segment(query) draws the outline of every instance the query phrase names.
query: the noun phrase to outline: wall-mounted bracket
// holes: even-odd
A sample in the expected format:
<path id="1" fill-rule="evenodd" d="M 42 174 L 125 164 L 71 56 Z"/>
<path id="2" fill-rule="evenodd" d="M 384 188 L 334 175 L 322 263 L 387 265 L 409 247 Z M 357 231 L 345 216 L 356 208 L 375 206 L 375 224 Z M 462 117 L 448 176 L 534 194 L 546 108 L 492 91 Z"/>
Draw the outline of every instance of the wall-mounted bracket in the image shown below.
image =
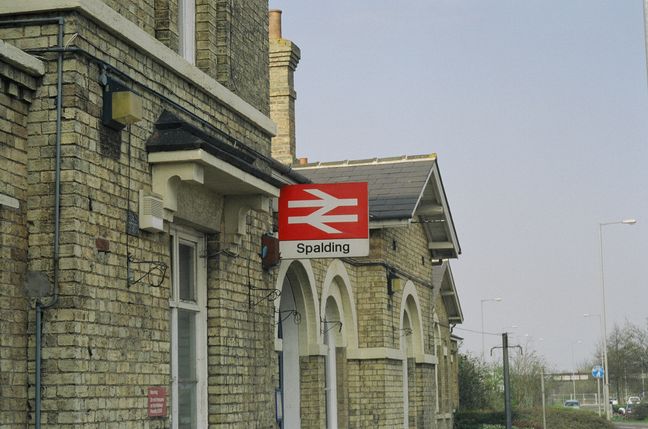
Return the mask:
<path id="1" fill-rule="evenodd" d="M 342 331 L 343 324 L 340 320 L 336 321 L 321 320 L 321 333 L 324 334 L 335 328 L 338 328 L 338 332 Z"/>
<path id="2" fill-rule="evenodd" d="M 294 310 L 275 311 L 279 315 L 279 319 L 277 324 L 281 324 L 282 323 L 291 317 L 293 318 L 293 322 L 296 324 L 300 324 L 301 322 L 301 315 L 298 311 L 293 309 Z"/>
<path id="3" fill-rule="evenodd" d="M 248 283 L 248 308 L 250 309 L 255 307 L 259 304 L 264 301 L 274 302 L 281 294 L 280 290 L 272 288 L 259 288 L 255 287 Z M 255 291 L 262 291 L 262 297 L 258 299 L 252 296 Z"/>
<path id="4" fill-rule="evenodd" d="M 225 242 L 236 246 L 241 244 L 242 237 L 247 233 L 247 213 L 252 210 L 261 211 L 267 208 L 269 203 L 267 196 L 259 195 L 248 195 L 246 196 L 226 196 L 224 200 L 224 235 Z"/>
<path id="5" fill-rule="evenodd" d="M 161 261 L 136 260 L 130 253 L 127 257 L 127 286 L 130 287 L 146 280 L 151 287 L 160 287 L 165 279 L 168 266 L 167 264 Z M 133 271 L 133 266 L 139 267 L 144 266 L 149 269 L 138 278 L 134 278 Z"/>
<path id="6" fill-rule="evenodd" d="M 161 195 L 163 199 L 163 204 L 165 211 L 165 219 L 172 221 L 173 215 L 177 210 L 177 197 L 180 183 L 184 181 L 199 184 L 204 184 L 204 170 L 202 166 L 193 162 L 180 162 L 174 163 L 154 164 L 152 170 L 152 192 Z"/>

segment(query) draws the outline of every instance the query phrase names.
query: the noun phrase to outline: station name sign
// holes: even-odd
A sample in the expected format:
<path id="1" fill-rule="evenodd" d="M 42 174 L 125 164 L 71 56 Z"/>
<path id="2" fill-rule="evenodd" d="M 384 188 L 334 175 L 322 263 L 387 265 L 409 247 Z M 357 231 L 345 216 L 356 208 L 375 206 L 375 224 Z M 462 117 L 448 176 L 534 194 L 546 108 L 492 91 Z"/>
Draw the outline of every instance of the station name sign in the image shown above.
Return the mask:
<path id="1" fill-rule="evenodd" d="M 368 203 L 368 185 L 365 181 L 348 183 L 293 185 L 284 186 L 280 191 L 279 206 L 279 229 L 280 255 L 284 259 L 351 257 L 367 256 L 369 252 Z"/>

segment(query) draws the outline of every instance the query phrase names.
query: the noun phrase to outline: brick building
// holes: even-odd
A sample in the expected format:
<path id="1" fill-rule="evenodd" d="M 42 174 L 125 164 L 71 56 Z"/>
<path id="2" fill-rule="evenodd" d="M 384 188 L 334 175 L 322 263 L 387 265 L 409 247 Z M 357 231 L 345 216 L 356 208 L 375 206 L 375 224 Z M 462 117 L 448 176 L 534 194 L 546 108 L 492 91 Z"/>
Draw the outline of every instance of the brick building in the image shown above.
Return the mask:
<path id="1" fill-rule="evenodd" d="M 297 47 L 280 37 L 269 37 L 267 0 L 213 1 L 193 0 L 26 0 L 0 3 L 0 413 L 0 428 L 73 428 L 334 427 L 449 427 L 456 398 L 456 345 L 450 328 L 462 318 L 448 262 L 460 252 L 434 157 L 379 160 L 378 165 L 411 164 L 436 172 L 420 181 L 420 188 L 443 207 L 416 206 L 406 217 L 373 225 L 369 259 L 282 261 L 279 266 L 263 269 L 261 243 L 274 229 L 273 204 L 283 184 L 307 182 L 313 168 L 296 169 L 284 165 L 294 160 L 294 91 L 291 78 L 300 55 Z M 439 221 L 417 223 L 428 216 Z"/>
<path id="2" fill-rule="evenodd" d="M 458 343 L 461 339 L 452 333 L 453 326 L 464 320 L 448 259 L 458 258 L 461 251 L 435 155 L 416 156 L 309 164 L 306 159 L 296 160 L 294 75 L 300 56 L 299 48 L 281 35 L 281 11 L 270 11 L 270 66 L 271 116 L 277 124 L 277 133 L 272 142 L 272 155 L 314 183 L 369 182 L 370 254 L 365 258 L 281 261 L 276 287 L 280 291 L 276 350 L 280 354 L 278 389 L 282 394 L 284 427 L 343 428 L 452 428 L 452 414 L 458 403 Z"/>
<path id="3" fill-rule="evenodd" d="M 365 258 L 283 261 L 279 271 L 281 332 L 277 348 L 282 356 L 281 366 L 285 427 L 315 427 L 366 428 L 371 427 L 452 428 L 452 413 L 458 404 L 457 379 L 457 338 L 452 335 L 452 326 L 462 321 L 462 313 L 448 260 L 457 256 L 459 248 L 439 174 L 435 155 L 303 165 L 294 168 L 315 183 L 352 182 L 364 181 L 369 183 L 370 255 Z M 296 312 L 301 316 L 299 320 L 289 317 Z"/>

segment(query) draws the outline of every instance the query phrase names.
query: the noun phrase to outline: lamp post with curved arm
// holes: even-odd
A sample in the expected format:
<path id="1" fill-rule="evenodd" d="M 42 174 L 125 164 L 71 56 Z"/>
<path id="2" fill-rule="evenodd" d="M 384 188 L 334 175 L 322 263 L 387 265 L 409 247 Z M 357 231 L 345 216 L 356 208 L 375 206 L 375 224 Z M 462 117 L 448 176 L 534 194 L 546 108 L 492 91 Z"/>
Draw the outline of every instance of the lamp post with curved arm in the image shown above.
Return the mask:
<path id="1" fill-rule="evenodd" d="M 484 303 L 487 302 L 502 302 L 502 297 L 499 297 L 495 298 L 481 299 L 481 325 L 482 347 L 482 360 L 484 360 L 485 355 L 484 324 Z"/>
<path id="2" fill-rule="evenodd" d="M 599 239 L 600 261 L 601 286 L 602 300 L 603 337 L 604 378 L 603 393 L 606 413 L 606 417 L 609 421 L 611 419 L 609 401 L 609 378 L 607 348 L 607 325 L 606 302 L 605 287 L 604 264 L 603 241 L 603 227 L 605 226 L 619 224 L 632 225 L 638 222 L 634 219 L 626 219 L 620 221 L 599 223 Z"/>

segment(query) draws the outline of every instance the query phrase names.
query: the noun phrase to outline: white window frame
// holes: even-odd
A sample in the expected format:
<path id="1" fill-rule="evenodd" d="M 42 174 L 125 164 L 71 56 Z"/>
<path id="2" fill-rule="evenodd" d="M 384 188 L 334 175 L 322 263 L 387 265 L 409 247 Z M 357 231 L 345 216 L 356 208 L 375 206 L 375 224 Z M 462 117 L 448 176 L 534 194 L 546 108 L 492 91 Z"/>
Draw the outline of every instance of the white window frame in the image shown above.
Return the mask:
<path id="1" fill-rule="evenodd" d="M 205 241 L 204 236 L 195 232 L 175 226 L 171 228 L 170 234 L 171 244 L 173 251 L 171 263 L 172 284 L 169 302 L 171 327 L 171 429 L 178 429 L 179 422 L 177 417 L 179 412 L 178 393 L 178 309 L 196 312 L 195 326 L 196 380 L 196 412 L 198 429 L 207 427 L 208 421 L 208 404 L 207 381 L 208 377 L 207 362 L 207 292 L 206 279 L 207 275 L 205 258 L 201 257 L 205 252 Z M 196 302 L 183 301 L 179 297 L 179 271 L 178 267 L 179 243 L 194 245 L 195 291 Z"/>
<path id="2" fill-rule="evenodd" d="M 178 5 L 178 22 L 179 44 L 179 54 L 191 64 L 195 64 L 196 52 L 196 0 L 179 0 Z"/>

